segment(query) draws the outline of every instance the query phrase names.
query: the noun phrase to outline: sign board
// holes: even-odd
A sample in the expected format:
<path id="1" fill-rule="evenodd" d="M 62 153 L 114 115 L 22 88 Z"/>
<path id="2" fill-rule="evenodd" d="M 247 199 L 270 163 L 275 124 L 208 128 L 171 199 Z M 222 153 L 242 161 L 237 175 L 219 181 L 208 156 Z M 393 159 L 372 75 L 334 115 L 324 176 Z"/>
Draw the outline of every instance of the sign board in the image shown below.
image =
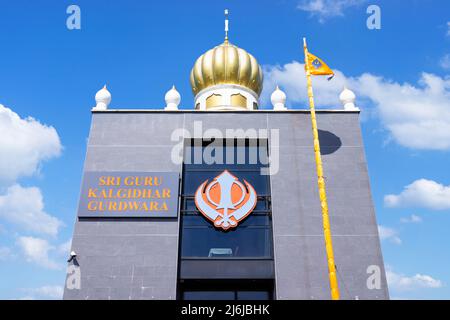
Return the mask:
<path id="1" fill-rule="evenodd" d="M 135 217 L 166 218 L 177 217 L 178 213 L 179 174 L 175 172 L 85 172 L 81 192 L 80 202 L 78 212 L 78 217 Z"/>

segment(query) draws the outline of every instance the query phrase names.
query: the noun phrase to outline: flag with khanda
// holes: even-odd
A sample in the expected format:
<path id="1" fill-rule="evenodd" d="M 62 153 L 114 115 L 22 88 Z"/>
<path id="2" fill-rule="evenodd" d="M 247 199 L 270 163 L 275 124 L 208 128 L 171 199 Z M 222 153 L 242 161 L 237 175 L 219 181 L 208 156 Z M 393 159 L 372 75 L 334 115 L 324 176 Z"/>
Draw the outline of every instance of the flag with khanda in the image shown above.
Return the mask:
<path id="1" fill-rule="evenodd" d="M 307 55 L 307 61 L 308 65 L 304 67 L 309 69 L 311 75 L 329 75 L 331 76 L 327 79 L 330 80 L 334 77 L 334 72 L 329 68 L 327 64 L 322 61 L 324 60 L 322 60 L 316 56 L 308 52 Z"/>

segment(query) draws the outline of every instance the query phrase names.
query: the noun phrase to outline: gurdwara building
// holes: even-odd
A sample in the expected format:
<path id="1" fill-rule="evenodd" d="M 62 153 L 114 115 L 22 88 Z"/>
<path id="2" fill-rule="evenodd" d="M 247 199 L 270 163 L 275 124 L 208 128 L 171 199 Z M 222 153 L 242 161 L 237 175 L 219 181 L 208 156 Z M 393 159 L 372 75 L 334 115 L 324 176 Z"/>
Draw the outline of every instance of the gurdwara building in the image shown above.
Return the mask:
<path id="1" fill-rule="evenodd" d="M 271 97 L 273 109 L 259 109 L 259 98 L 263 83 L 263 72 L 256 59 L 246 51 L 230 43 L 226 37 L 225 42 L 201 55 L 194 64 L 189 78 L 195 98 L 191 110 L 179 109 L 180 95 L 174 87 L 167 92 L 165 109 L 110 109 L 111 95 L 105 87 L 97 93 L 88 142 L 81 189 L 63 299 L 262 299 L 330 299 L 330 288 L 321 205 L 319 195 L 309 109 L 293 109 L 285 107 L 286 95 L 277 87 Z M 337 280 L 341 299 L 389 299 L 359 120 L 359 109 L 354 106 L 355 95 L 346 88 L 340 96 L 343 105 L 333 109 L 320 109 L 316 111 L 327 194 Z"/>

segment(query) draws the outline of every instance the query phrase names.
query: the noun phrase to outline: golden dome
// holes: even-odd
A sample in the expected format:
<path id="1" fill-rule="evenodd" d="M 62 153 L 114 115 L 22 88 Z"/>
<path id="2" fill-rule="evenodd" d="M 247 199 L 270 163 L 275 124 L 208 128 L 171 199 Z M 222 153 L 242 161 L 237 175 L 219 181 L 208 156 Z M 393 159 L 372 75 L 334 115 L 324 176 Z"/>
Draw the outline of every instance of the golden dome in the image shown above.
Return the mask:
<path id="1" fill-rule="evenodd" d="M 242 86 L 253 91 L 258 97 L 262 90 L 263 78 L 262 69 L 255 58 L 250 54 L 244 50 L 231 44 L 226 39 L 224 43 L 209 50 L 204 54 L 198 58 L 193 67 L 190 76 L 190 81 L 194 96 L 204 89 L 216 85 L 229 84 Z"/>

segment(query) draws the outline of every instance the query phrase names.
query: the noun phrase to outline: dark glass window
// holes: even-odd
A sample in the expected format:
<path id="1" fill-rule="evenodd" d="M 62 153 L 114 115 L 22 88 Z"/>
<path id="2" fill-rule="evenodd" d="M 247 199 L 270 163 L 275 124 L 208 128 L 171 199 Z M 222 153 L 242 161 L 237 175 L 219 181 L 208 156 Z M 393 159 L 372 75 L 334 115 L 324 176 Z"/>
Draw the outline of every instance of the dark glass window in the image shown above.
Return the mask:
<path id="1" fill-rule="evenodd" d="M 182 299 L 185 300 L 234 300 L 235 298 L 235 292 L 231 291 L 185 291 L 184 290 Z"/>
<path id="2" fill-rule="evenodd" d="M 182 300 L 267 300 L 271 299 L 272 291 L 184 291 L 183 293 Z"/>
<path id="3" fill-rule="evenodd" d="M 237 294 L 236 299 L 239 300 L 269 300 L 271 295 L 271 291 L 237 291 Z"/>
<path id="4" fill-rule="evenodd" d="M 183 166 L 183 177 L 181 203 L 181 258 L 218 259 L 247 258 L 272 259 L 272 227 L 269 176 L 261 174 L 261 169 L 267 168 L 267 140 L 237 140 L 227 141 L 221 140 L 209 142 L 194 140 L 189 140 L 185 150 L 185 162 Z M 258 196 L 256 206 L 252 213 L 235 228 L 231 228 L 226 231 L 217 228 L 197 210 L 194 200 L 195 191 L 206 180 L 211 181 L 225 170 L 227 170 L 241 181 L 246 180 L 253 186 Z M 204 157 L 205 154 L 218 161 L 214 163 Z"/>
<path id="5" fill-rule="evenodd" d="M 196 280 L 189 280 L 180 284 L 180 299 L 185 300 L 268 300 L 273 299 L 273 292 L 274 284 L 273 280 L 242 280 L 238 281 L 234 280 L 204 280 L 200 281 Z"/>

